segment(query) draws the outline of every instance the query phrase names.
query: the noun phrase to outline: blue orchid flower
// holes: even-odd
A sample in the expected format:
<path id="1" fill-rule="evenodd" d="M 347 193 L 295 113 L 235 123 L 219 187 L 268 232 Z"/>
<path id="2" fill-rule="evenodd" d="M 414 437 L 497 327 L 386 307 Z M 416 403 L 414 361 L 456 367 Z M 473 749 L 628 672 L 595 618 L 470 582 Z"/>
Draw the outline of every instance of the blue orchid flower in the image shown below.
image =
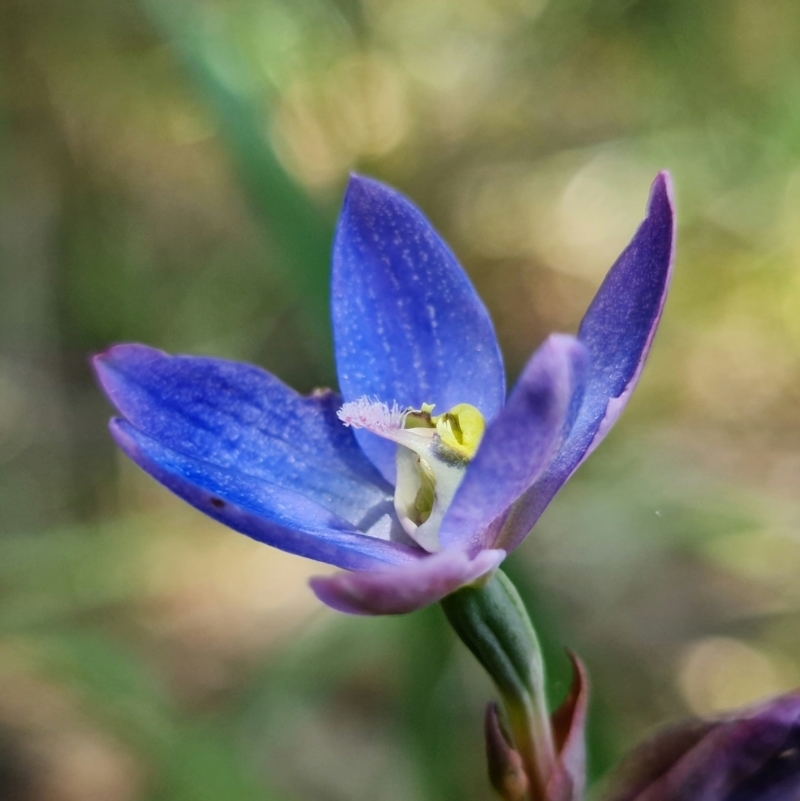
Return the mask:
<path id="1" fill-rule="evenodd" d="M 609 272 L 575 336 L 553 335 L 534 353 L 507 399 L 500 351 L 489 315 L 453 254 L 416 207 L 396 191 L 359 175 L 350 180 L 335 237 L 332 272 L 332 315 L 340 394 L 322 390 L 304 398 L 259 367 L 212 358 L 173 356 L 139 344 L 117 345 L 94 359 L 98 380 L 122 417 L 111 420 L 111 436 L 135 463 L 177 495 L 219 522 L 270 546 L 342 568 L 346 571 L 311 580 L 318 598 L 342 612 L 369 614 L 405 613 L 435 601 L 491 572 L 525 538 L 551 499 L 615 423 L 640 375 L 664 306 L 674 255 L 674 216 L 669 176 L 662 172 L 653 183 L 645 221 Z"/>

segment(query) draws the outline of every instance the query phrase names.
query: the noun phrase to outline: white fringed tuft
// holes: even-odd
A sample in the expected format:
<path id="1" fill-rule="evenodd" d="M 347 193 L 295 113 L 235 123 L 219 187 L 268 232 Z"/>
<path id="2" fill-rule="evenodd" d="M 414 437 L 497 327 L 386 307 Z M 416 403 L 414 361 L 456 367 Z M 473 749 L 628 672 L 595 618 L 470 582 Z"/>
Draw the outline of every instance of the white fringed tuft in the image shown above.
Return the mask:
<path id="1" fill-rule="evenodd" d="M 403 429 L 407 415 L 413 410 L 409 408 L 402 408 L 394 401 L 391 406 L 384 402 L 364 396 L 356 400 L 344 403 L 337 413 L 340 420 L 347 426 L 365 429 L 379 435 Z"/>

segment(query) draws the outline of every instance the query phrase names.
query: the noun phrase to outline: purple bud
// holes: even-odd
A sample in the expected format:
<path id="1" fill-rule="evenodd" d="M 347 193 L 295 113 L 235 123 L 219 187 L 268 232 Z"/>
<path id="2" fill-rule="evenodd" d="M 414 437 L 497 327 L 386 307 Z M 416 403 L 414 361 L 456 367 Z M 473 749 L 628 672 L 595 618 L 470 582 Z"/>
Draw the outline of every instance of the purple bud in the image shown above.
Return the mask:
<path id="1" fill-rule="evenodd" d="M 612 788 L 603 801 L 796 801 L 800 796 L 800 690 L 757 706 L 714 720 L 690 720 L 664 729 L 636 748 L 622 764 L 612 779 Z"/>

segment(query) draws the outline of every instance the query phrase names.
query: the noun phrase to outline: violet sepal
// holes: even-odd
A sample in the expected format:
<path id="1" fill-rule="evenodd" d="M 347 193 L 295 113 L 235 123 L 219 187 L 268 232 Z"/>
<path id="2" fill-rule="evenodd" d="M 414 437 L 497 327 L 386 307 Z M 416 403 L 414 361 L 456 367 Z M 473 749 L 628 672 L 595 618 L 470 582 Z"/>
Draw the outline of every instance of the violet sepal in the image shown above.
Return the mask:
<path id="1" fill-rule="evenodd" d="M 528 489 L 514 506 L 495 545 L 511 551 L 526 537 L 554 496 L 603 439 L 619 417 L 639 379 L 660 321 L 671 280 L 675 257 L 676 223 L 671 179 L 668 173 L 660 172 L 652 184 L 645 218 L 629 244 L 609 271 L 579 326 L 578 339 L 587 347 L 589 356 L 585 390 L 572 429 L 549 466 L 535 484 Z"/>

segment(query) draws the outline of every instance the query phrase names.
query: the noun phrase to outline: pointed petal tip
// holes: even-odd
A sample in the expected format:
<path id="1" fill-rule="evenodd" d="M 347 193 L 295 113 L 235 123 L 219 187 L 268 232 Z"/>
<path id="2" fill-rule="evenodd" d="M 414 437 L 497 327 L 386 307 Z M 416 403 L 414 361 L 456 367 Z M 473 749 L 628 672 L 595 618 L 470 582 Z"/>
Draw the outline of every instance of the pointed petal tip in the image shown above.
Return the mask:
<path id="1" fill-rule="evenodd" d="M 124 353 L 125 349 L 132 346 L 124 344 L 115 344 L 108 347 L 104 350 L 94 354 L 90 358 L 90 363 L 96 371 L 105 370 L 118 358 L 121 352 Z"/>
<path id="2" fill-rule="evenodd" d="M 671 192 L 673 188 L 673 182 L 671 172 L 666 169 L 662 169 L 657 174 L 653 184 L 654 186 L 658 185 L 663 187 L 667 192 Z"/>
<path id="3" fill-rule="evenodd" d="M 336 262 L 337 247 L 354 231 L 359 230 L 381 205 L 382 200 L 396 199 L 399 195 L 396 191 L 374 179 L 351 171 L 344 194 L 334 242 L 334 266 Z M 333 278 L 335 284 L 335 274 Z"/>
<path id="4" fill-rule="evenodd" d="M 90 359 L 91 367 L 101 388 L 112 402 L 116 403 L 115 394 L 119 389 L 119 377 L 115 378 L 115 373 L 119 370 L 124 370 L 125 364 L 146 357 L 153 358 L 168 357 L 166 353 L 157 349 L 138 343 L 123 343 L 113 345 L 101 352 L 93 355 Z"/>
<path id="5" fill-rule="evenodd" d="M 543 343 L 543 347 L 570 361 L 581 362 L 588 360 L 588 350 L 584 344 L 574 335 L 559 333 L 554 333 L 549 335 Z"/>
<path id="6" fill-rule="evenodd" d="M 109 351 L 108 350 L 90 355 L 88 359 L 88 364 L 96 379 L 100 385 L 104 387 L 104 375 L 107 368 L 107 362 L 109 358 Z"/>
<path id="7" fill-rule="evenodd" d="M 674 186 L 671 174 L 668 170 L 661 170 L 657 175 L 651 186 L 647 209 L 648 216 L 665 210 L 674 220 L 675 212 Z"/>
<path id="8" fill-rule="evenodd" d="M 114 364 L 118 350 L 124 346 L 118 345 L 114 345 L 101 352 L 90 357 L 90 366 L 97 382 L 104 393 L 110 400 L 113 390 L 113 372 Z"/>
<path id="9" fill-rule="evenodd" d="M 347 211 L 350 204 L 366 198 L 380 194 L 393 194 L 396 192 L 376 179 L 351 171 L 345 191 L 342 212 Z"/>
<path id="10" fill-rule="evenodd" d="M 358 192 L 362 187 L 365 181 L 365 177 L 355 172 L 349 172 L 348 179 L 344 194 L 344 205 L 346 206 L 349 198 L 351 197 L 353 193 Z"/>
<path id="11" fill-rule="evenodd" d="M 389 185 L 375 178 L 351 171 L 344 196 L 340 218 L 340 226 L 342 218 L 357 220 L 366 212 L 373 212 L 385 203 L 386 207 L 383 212 L 393 215 L 398 213 L 419 216 L 420 220 L 425 226 L 430 227 L 429 223 L 420 209 L 405 195 L 400 191 Z"/>
<path id="12" fill-rule="evenodd" d="M 567 382 L 571 393 L 578 391 L 582 386 L 584 378 L 590 362 L 590 355 L 588 347 L 576 337 L 572 335 L 556 333 L 549 335 L 539 350 L 550 354 L 550 359 L 553 365 L 551 369 L 554 377 Z"/>
<path id="13" fill-rule="evenodd" d="M 588 365 L 590 357 L 589 351 L 586 345 L 573 335 L 560 333 L 553 333 L 548 336 L 533 355 L 523 371 L 523 377 L 530 366 L 532 368 L 535 358 L 540 365 L 546 365 L 549 373 L 554 380 L 568 380 L 571 385 L 582 380 L 584 371 Z"/>
<path id="14" fill-rule="evenodd" d="M 348 187 L 353 186 L 359 187 L 374 181 L 370 177 L 354 171 L 350 171 L 348 177 Z"/>
<path id="15" fill-rule="evenodd" d="M 140 343 L 121 343 L 112 345 L 105 350 L 93 355 L 90 360 L 94 366 L 103 368 L 112 367 L 132 357 L 139 357 L 147 355 L 161 357 L 169 355 L 163 351 Z"/>

